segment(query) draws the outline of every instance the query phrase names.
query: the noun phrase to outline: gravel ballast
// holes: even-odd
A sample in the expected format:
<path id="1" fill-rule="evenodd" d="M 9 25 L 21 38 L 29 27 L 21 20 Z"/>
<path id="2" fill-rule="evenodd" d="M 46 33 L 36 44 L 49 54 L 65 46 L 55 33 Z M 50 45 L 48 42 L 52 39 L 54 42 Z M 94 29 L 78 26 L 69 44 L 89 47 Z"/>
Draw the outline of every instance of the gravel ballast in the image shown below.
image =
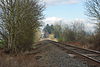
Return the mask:
<path id="1" fill-rule="evenodd" d="M 46 51 L 43 53 L 42 53 L 38 55 L 37 54 L 38 58 L 39 56 L 40 55 L 40 60 L 39 58 L 38 60 L 40 66 L 41 65 L 40 67 L 89 67 L 89 65 L 85 62 L 78 59 L 73 58 L 68 55 L 67 53 L 60 49 L 55 45 L 50 44 L 46 44 L 49 45 L 43 49 L 41 49 Z"/>

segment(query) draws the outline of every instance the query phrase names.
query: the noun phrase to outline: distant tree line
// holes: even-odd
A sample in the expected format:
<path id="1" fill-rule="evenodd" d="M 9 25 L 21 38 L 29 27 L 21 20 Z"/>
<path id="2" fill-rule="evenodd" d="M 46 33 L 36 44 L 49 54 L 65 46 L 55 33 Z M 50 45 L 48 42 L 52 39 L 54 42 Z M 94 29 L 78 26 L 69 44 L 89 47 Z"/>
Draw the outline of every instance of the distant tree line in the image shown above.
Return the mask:
<path id="1" fill-rule="evenodd" d="M 71 25 L 67 24 L 62 24 L 59 22 L 53 25 L 51 25 L 47 24 L 44 29 L 44 31 L 48 32 L 50 34 L 54 34 L 54 37 L 57 38 L 58 41 L 61 42 L 65 42 L 66 43 L 71 42 L 76 43 L 80 43 L 80 46 L 84 46 L 82 47 L 86 46 L 86 47 L 98 50 L 100 49 L 98 48 L 99 49 L 95 49 L 97 48 L 93 46 L 97 46 L 98 40 L 97 41 L 98 38 L 96 33 L 95 32 L 87 31 L 86 28 L 85 24 L 79 21 L 72 21 L 74 22 L 69 24 Z"/>
<path id="2" fill-rule="evenodd" d="M 55 35 L 53 36 L 59 40 L 57 41 L 65 42 L 74 41 L 72 42 L 77 41 L 81 41 L 82 43 L 84 39 L 87 35 L 87 33 L 85 29 L 85 25 L 84 24 L 79 22 L 80 21 L 76 21 L 74 22 L 70 25 L 66 24 L 60 24 L 60 22 L 56 23 L 55 25 L 51 25 L 47 24 L 44 29 L 44 31 L 49 33 L 50 35 L 51 33 Z"/>

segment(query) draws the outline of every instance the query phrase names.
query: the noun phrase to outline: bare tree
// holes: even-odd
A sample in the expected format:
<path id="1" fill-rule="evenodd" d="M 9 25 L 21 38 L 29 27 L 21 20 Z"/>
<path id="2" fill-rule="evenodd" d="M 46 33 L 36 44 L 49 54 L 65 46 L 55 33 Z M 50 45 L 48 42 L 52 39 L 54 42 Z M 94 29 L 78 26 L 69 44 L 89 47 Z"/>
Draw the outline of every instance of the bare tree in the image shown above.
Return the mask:
<path id="1" fill-rule="evenodd" d="M 100 51 L 100 48 L 97 47 L 100 47 L 100 0 L 87 0 L 85 4 L 86 5 L 87 15 L 88 16 L 93 18 L 97 20 L 99 22 L 95 24 L 97 25 L 96 30 L 95 38 L 93 42 L 94 42 L 94 47 L 99 49 Z"/>
<path id="2" fill-rule="evenodd" d="M 96 32 L 100 32 L 100 0 L 88 0 L 85 2 L 86 10 L 87 10 L 86 15 L 96 20 L 97 20 L 98 23 L 96 23 L 97 27 L 96 31 L 97 30 Z"/>
<path id="3" fill-rule="evenodd" d="M 44 5 L 39 3 L 39 0 L 0 0 L 0 7 L 2 10 L 2 12 L 0 16 L 2 21 L 0 25 L 0 33 L 2 36 L 2 38 L 5 42 L 6 48 L 10 50 L 12 52 L 19 52 L 27 50 L 30 50 L 32 46 L 34 40 L 34 36 L 37 29 L 41 25 L 40 21 L 41 22 L 40 20 L 43 18 L 43 14 L 42 13 L 44 9 Z"/>
<path id="4" fill-rule="evenodd" d="M 85 2 L 87 12 L 86 13 L 89 17 L 96 18 L 94 19 L 100 20 L 100 0 L 87 0 L 86 3 Z"/>
<path id="5" fill-rule="evenodd" d="M 59 39 L 58 40 L 58 41 L 62 41 L 63 39 L 63 37 L 62 32 L 63 34 L 62 30 L 63 32 L 62 25 L 61 23 L 56 23 L 54 26 L 54 30 L 55 38 Z M 59 22 L 61 22 L 60 20 Z"/>
<path id="6" fill-rule="evenodd" d="M 75 40 L 79 41 L 80 40 L 85 36 L 86 30 L 85 32 L 85 27 L 84 23 L 82 23 L 79 21 L 74 21 L 74 23 L 72 25 L 72 29 L 75 34 L 76 38 L 75 36 Z"/>

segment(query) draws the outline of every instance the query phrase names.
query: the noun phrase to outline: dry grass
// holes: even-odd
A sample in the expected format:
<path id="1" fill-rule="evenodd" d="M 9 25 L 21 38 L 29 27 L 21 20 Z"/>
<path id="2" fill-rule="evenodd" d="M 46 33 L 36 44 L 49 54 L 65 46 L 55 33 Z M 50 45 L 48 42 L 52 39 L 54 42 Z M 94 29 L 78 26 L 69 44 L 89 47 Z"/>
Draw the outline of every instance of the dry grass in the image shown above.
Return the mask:
<path id="1" fill-rule="evenodd" d="M 24 55 L 12 56 L 2 53 L 0 53 L 0 67 L 39 67 L 37 61 L 34 56 L 35 55 Z"/>
<path id="2" fill-rule="evenodd" d="M 28 53 L 26 52 L 22 54 L 18 54 L 17 56 L 12 54 L 8 54 L 4 53 L 4 49 L 1 49 L 0 47 L 0 67 L 42 67 L 40 66 L 39 65 L 39 64 L 37 60 L 36 55 L 38 54 L 37 51 L 39 50 L 33 49 L 31 52 L 33 53 L 27 52 L 30 54 L 26 54 Z M 41 47 L 41 42 L 37 42 L 37 43 L 33 45 L 38 48 L 40 45 Z"/>

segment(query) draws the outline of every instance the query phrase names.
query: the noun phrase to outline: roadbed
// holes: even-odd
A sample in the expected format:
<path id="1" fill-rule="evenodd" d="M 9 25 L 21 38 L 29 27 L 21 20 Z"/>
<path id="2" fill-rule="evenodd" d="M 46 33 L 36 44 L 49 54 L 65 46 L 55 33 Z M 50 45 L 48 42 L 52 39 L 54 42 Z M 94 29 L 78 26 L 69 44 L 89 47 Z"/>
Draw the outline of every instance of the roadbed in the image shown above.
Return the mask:
<path id="1" fill-rule="evenodd" d="M 60 48 L 53 44 L 49 43 L 45 41 L 44 41 L 40 44 L 38 45 L 44 45 L 42 46 L 36 50 L 34 51 L 38 53 L 25 55 L 12 56 L 1 54 L 0 55 L 0 67 L 96 67 L 94 66 L 90 66 L 88 63 L 88 62 L 80 60 L 80 59 L 73 57 L 68 54 L 64 51 L 60 49 Z"/>

